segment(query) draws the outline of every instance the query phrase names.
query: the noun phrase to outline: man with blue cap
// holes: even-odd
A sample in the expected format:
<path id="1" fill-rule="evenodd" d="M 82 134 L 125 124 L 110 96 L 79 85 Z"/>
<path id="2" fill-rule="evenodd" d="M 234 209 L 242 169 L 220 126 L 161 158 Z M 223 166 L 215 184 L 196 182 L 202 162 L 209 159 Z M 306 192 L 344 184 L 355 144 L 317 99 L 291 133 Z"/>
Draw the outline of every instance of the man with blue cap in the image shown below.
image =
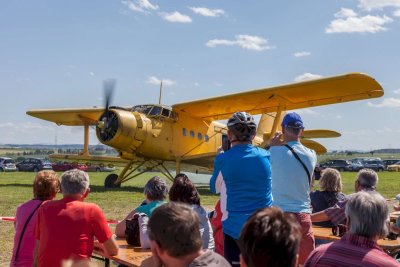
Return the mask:
<path id="1" fill-rule="evenodd" d="M 310 216 L 310 189 L 313 184 L 312 176 L 317 160 L 315 151 L 304 146 L 300 142 L 300 137 L 304 131 L 303 122 L 299 114 L 293 112 L 286 115 L 282 122 L 282 132 L 277 132 L 270 142 L 271 177 L 272 183 L 272 193 L 274 204 L 283 210 L 284 212 L 291 213 L 295 216 L 301 226 L 301 230 L 302 238 L 300 244 L 299 257 L 298 261 L 300 266 L 304 264 L 308 256 L 315 248 L 315 243 Z M 283 136 L 283 141 L 280 140 Z"/>

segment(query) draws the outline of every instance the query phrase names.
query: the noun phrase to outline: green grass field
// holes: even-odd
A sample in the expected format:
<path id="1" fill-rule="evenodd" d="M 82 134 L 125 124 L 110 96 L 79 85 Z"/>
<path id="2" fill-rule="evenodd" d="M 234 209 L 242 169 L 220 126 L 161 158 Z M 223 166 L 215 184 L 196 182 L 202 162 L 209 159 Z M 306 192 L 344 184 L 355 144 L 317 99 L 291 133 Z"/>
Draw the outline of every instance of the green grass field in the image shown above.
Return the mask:
<path id="1" fill-rule="evenodd" d="M 157 173 L 146 173 L 123 184 L 121 188 L 106 190 L 103 185 L 105 177 L 109 173 L 89 173 L 90 177 L 90 184 L 91 192 L 86 201 L 95 203 L 100 206 L 108 220 L 120 220 L 141 203 L 144 198 L 143 193 L 143 187 L 146 181 Z M 13 217 L 19 204 L 21 204 L 32 199 L 32 181 L 35 173 L 26 173 L 16 172 L 14 173 L 0 173 L 0 212 L 0 217 Z M 13 241 L 14 231 L 12 222 L 0 221 L 0 252 L 0 266 L 8 266 L 13 245 Z M 379 174 L 380 178 L 377 191 L 381 193 L 386 198 L 394 198 L 400 191 L 400 173 L 392 173 L 384 172 Z M 201 196 L 201 204 L 208 210 L 212 210 L 218 200 L 219 196 L 212 194 L 206 184 L 197 186 Z M 342 173 L 343 191 L 346 195 L 354 192 L 354 183 L 357 173 L 344 172 Z M 317 181 L 314 190 L 320 188 Z M 57 198 L 62 198 L 59 194 Z"/>

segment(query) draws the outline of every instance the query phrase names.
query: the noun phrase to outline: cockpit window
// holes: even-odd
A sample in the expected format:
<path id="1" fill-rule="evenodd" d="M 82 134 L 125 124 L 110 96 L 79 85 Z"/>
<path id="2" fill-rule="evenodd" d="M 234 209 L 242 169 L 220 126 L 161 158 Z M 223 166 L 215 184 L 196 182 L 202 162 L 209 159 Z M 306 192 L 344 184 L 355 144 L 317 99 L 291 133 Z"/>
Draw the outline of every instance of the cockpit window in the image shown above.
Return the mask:
<path id="1" fill-rule="evenodd" d="M 145 106 L 143 110 L 142 109 L 142 113 L 146 114 L 147 115 L 153 106 Z"/>
<path id="2" fill-rule="evenodd" d="M 162 108 L 158 106 L 154 106 L 149 115 L 149 116 L 153 116 L 160 115 L 161 111 Z"/>
<path id="3" fill-rule="evenodd" d="M 163 108 L 161 115 L 167 117 L 169 117 L 170 113 L 170 110 L 165 108 Z"/>
<path id="4" fill-rule="evenodd" d="M 138 112 L 142 112 L 140 111 L 144 108 L 143 107 L 142 105 L 138 106 L 134 106 L 131 110 L 131 112 L 137 111 Z"/>

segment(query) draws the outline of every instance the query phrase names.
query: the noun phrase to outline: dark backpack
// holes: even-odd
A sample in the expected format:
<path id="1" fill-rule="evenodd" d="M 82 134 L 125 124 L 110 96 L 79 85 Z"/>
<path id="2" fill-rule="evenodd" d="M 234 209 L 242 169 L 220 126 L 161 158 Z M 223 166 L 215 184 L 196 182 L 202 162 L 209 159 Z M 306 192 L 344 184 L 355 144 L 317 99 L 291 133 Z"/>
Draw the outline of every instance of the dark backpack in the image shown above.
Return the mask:
<path id="1" fill-rule="evenodd" d="M 129 245 L 140 246 L 141 246 L 140 239 L 140 227 L 138 218 L 141 216 L 146 216 L 146 214 L 142 213 L 137 213 L 132 217 L 134 218 L 126 220 L 126 224 L 125 235 L 126 241 Z"/>

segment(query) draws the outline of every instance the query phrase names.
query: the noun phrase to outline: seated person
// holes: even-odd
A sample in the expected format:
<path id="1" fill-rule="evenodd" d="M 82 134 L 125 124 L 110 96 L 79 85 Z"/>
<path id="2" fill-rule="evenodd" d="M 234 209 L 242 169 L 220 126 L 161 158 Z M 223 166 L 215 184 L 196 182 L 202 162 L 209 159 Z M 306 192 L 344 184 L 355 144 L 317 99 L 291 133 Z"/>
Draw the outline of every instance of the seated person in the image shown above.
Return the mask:
<path id="1" fill-rule="evenodd" d="M 391 230 L 395 232 L 400 233 L 400 216 L 398 217 L 397 218 L 395 224 L 392 224 L 391 226 Z M 396 197 L 396 201 L 397 199 L 399 202 L 399 203 L 392 205 L 394 206 L 394 210 L 398 212 L 399 211 L 400 211 L 400 195 L 399 193 Z M 398 258 L 400 255 L 399 253 Z"/>
<path id="2" fill-rule="evenodd" d="M 238 241 L 241 253 L 240 259 L 242 267 L 262 267 L 266 266 L 287 267 L 294 267 L 297 261 L 300 241 L 301 239 L 301 229 L 295 217 L 289 213 L 285 213 L 277 207 L 260 208 L 249 217 L 242 230 Z"/>
<path id="3" fill-rule="evenodd" d="M 346 195 L 341 193 L 342 187 L 341 177 L 339 171 L 331 168 L 328 168 L 322 171 L 322 175 L 319 181 L 321 191 L 318 190 L 310 192 L 311 206 L 313 207 L 312 212 L 313 213 L 319 212 L 324 210 L 335 205 L 339 201 L 343 200 Z M 314 222 L 313 225 L 317 225 L 327 227 L 331 227 L 334 225 L 329 220 L 325 222 Z"/>
<path id="4" fill-rule="evenodd" d="M 353 197 L 357 195 L 357 192 L 364 191 L 375 191 L 378 181 L 378 176 L 376 172 L 371 169 L 361 169 L 357 175 L 357 178 L 355 182 L 355 191 L 356 193 L 345 196 L 341 201 L 339 201 L 333 206 L 322 211 L 311 214 L 311 222 L 320 222 L 327 221 L 331 220 L 334 225 L 342 224 L 346 224 L 346 218 L 345 211 L 347 202 Z"/>
<path id="5" fill-rule="evenodd" d="M 200 196 L 197 189 L 192 181 L 185 175 L 179 174 L 175 179 L 169 193 L 169 199 L 170 201 L 187 203 L 197 213 L 199 220 L 199 227 L 201 235 L 203 242 L 203 249 L 208 249 L 213 250 L 215 249 L 212 228 L 206 212 L 204 208 L 200 204 Z"/>
<path id="6" fill-rule="evenodd" d="M 116 236 L 121 237 L 125 237 L 126 220 L 133 218 L 134 214 L 139 213 L 143 213 L 150 217 L 154 209 L 166 203 L 166 197 L 168 193 L 168 186 L 165 180 L 157 176 L 155 176 L 149 180 L 146 184 L 144 188 L 144 193 L 146 197 L 146 205 L 139 206 L 131 212 L 120 222 L 116 225 L 115 232 Z"/>
<path id="7" fill-rule="evenodd" d="M 18 206 L 14 222 L 14 227 L 16 232 L 14 238 L 14 244 L 10 266 L 30 267 L 33 263 L 36 240 L 33 234 L 39 207 L 44 201 L 54 199 L 59 191 L 60 183 L 57 173 L 51 170 L 45 170 L 37 173 L 33 181 L 33 199 L 26 202 Z M 17 260 L 15 257 L 18 251 Z"/>
<path id="8" fill-rule="evenodd" d="M 203 250 L 199 226 L 199 220 L 196 212 L 186 204 L 175 202 L 171 202 L 157 208 L 150 217 L 148 226 L 151 245 L 152 256 L 142 262 L 141 266 L 145 267 L 149 266 L 153 267 L 168 266 L 183 266 L 196 267 L 200 266 L 207 267 L 227 267 L 231 265 L 220 255 L 210 250 Z"/>
<path id="9" fill-rule="evenodd" d="M 100 244 L 100 248 L 110 255 L 117 255 L 119 248 L 108 225 L 104 215 L 99 207 L 93 203 L 89 203 L 83 202 L 90 192 L 89 183 L 89 177 L 87 173 L 80 170 L 75 169 L 66 172 L 62 175 L 61 182 L 61 192 L 64 197 L 60 200 L 47 201 L 40 206 L 34 232 L 37 239 L 33 266 L 61 266 L 62 261 L 66 259 L 78 260 L 85 259 L 90 259 L 94 245 L 94 237 L 97 238 Z"/>
<path id="10" fill-rule="evenodd" d="M 215 244 L 215 252 L 223 256 L 224 256 L 224 247 L 222 224 L 222 214 L 220 204 L 220 199 L 215 207 L 215 209 L 213 215 L 211 219 L 211 224 L 213 232 L 213 236 Z"/>
<path id="11" fill-rule="evenodd" d="M 385 200 L 379 193 L 373 192 L 359 192 L 348 200 L 345 212 L 347 219 L 347 227 L 348 231 L 339 241 L 320 246 L 313 251 L 309 256 L 304 266 L 306 267 L 319 266 L 339 266 L 343 267 L 352 266 L 380 266 L 384 267 L 399 266 L 398 262 L 383 251 L 377 243 L 378 240 L 387 236 L 388 232 L 389 208 Z"/>

